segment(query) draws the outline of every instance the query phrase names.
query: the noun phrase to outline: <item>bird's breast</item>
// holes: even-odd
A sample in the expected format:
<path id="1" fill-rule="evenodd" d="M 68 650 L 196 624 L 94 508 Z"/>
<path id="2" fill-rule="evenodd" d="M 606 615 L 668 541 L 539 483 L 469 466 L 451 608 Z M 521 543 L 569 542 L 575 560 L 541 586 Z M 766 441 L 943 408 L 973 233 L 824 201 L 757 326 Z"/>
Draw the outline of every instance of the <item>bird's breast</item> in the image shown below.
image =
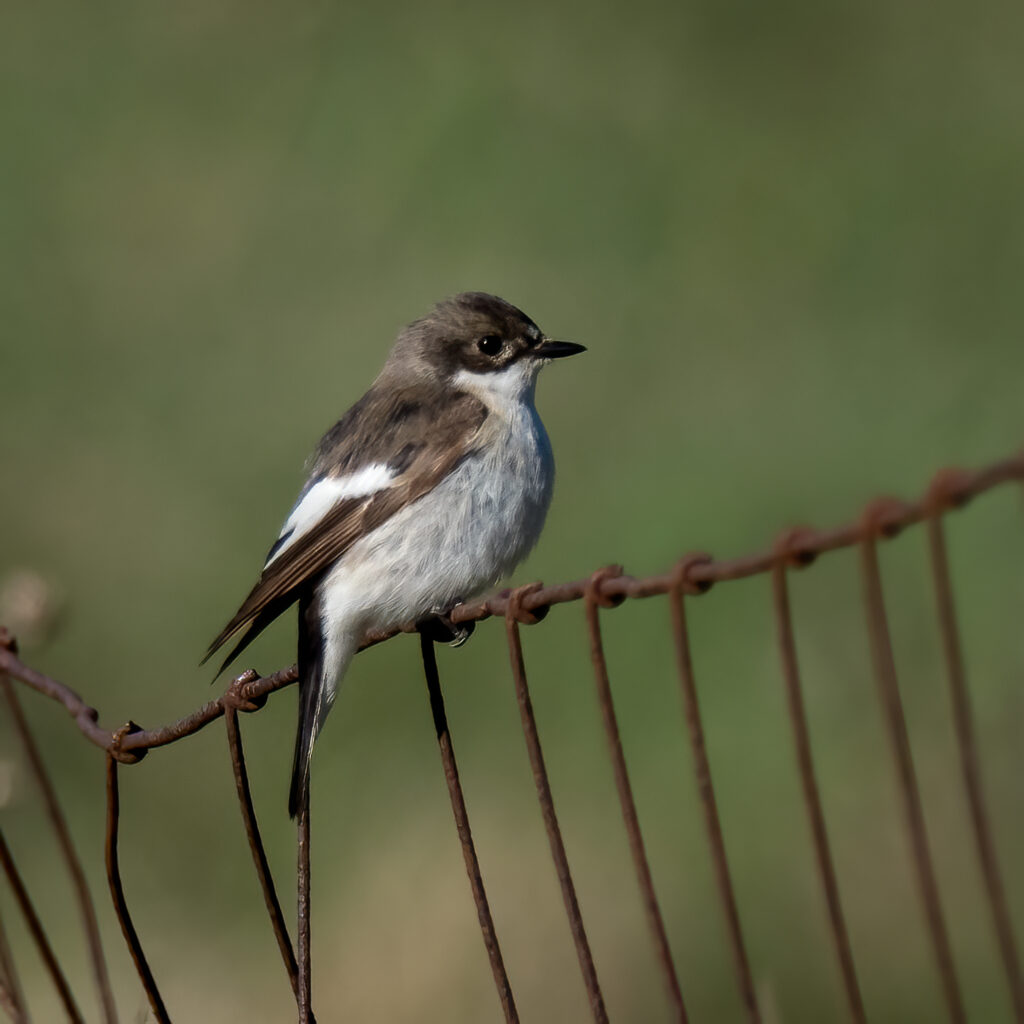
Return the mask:
<path id="1" fill-rule="evenodd" d="M 488 417 L 469 456 L 439 485 L 354 545 L 330 575 L 333 585 L 345 591 L 345 603 L 357 604 L 365 614 L 370 628 L 389 628 L 451 606 L 456 600 L 468 600 L 510 574 L 538 541 L 553 492 L 554 464 L 548 436 L 534 409 L 526 406 L 505 417 Z"/>

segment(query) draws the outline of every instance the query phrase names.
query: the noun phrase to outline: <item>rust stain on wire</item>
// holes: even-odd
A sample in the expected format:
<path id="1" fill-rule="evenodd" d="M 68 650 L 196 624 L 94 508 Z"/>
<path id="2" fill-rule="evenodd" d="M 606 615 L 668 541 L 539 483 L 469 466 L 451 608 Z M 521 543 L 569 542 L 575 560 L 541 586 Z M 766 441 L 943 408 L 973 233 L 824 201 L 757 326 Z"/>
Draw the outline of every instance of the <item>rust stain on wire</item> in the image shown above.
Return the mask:
<path id="1" fill-rule="evenodd" d="M 35 944 L 68 1017 L 72 1024 L 84 1024 L 84 1020 L 78 1008 L 66 979 L 46 935 L 45 931 L 15 865 L 2 831 L 0 829 L 0 864 Z"/>
<path id="2" fill-rule="evenodd" d="M 696 777 L 720 900 L 735 969 L 737 985 L 747 1018 L 753 1024 L 760 1024 L 761 1018 L 729 870 L 726 851 L 711 777 L 692 662 L 684 604 L 684 591 L 694 596 L 708 590 L 709 583 L 694 580 L 696 568 L 710 563 L 709 555 L 695 554 L 682 558 L 673 575 L 675 583 L 669 594 L 673 634 L 679 675 Z"/>
<path id="3" fill-rule="evenodd" d="M 449 730 L 434 649 L 434 642 L 427 632 L 420 632 L 421 652 L 434 724 L 458 835 L 484 942 L 503 1013 L 508 1024 L 517 1024 L 519 1018 L 488 903 L 468 817 Z"/>
<path id="4" fill-rule="evenodd" d="M 117 1014 L 93 903 L 83 869 L 54 789 L 13 687 L 6 675 L 0 678 L 10 708 L 13 720 L 32 772 L 43 796 L 50 822 L 59 844 L 68 874 L 71 879 L 78 903 L 96 986 L 104 1019 L 109 1024 L 117 1024 Z"/>
<path id="5" fill-rule="evenodd" d="M 511 593 L 506 612 L 506 632 L 510 661 L 527 748 L 541 810 L 587 994 L 592 1015 L 597 1024 L 607 1024 L 608 1018 L 583 922 L 555 809 L 535 721 L 527 680 L 517 617 L 528 624 L 536 623 L 544 615 L 535 609 L 525 611 L 520 604 L 522 597 L 536 589 L 536 585 L 528 585 Z"/>
<path id="6" fill-rule="evenodd" d="M 603 646 L 598 608 L 615 606 L 622 601 L 602 596 L 601 584 L 604 579 L 622 574 L 618 567 L 611 567 L 594 573 L 585 597 L 585 611 L 598 698 L 622 814 L 652 942 L 674 1018 L 681 1024 L 686 1024 L 688 1016 L 674 963 L 662 914 L 656 896 L 622 746 Z"/>
<path id="7" fill-rule="evenodd" d="M 155 1017 L 159 1024 L 169 1024 L 170 1019 L 145 956 L 125 899 L 119 866 L 118 845 L 119 818 L 120 814 L 118 776 L 118 762 L 112 754 L 106 757 L 107 803 L 107 817 L 105 855 L 108 880 L 114 907 L 126 942 Z"/>
<path id="8" fill-rule="evenodd" d="M 864 533 L 861 545 L 861 565 L 866 613 L 874 672 L 889 734 L 911 847 L 914 867 L 949 1017 L 956 1024 L 963 1024 L 966 1016 L 942 909 L 928 842 L 925 822 L 899 689 L 877 554 L 876 537 L 879 533 L 892 535 L 899 517 L 888 512 L 894 506 L 884 501 L 870 505 L 864 517 Z"/>
<path id="9" fill-rule="evenodd" d="M 298 1001 L 298 969 L 293 949 L 265 851 L 255 814 L 245 761 L 244 751 L 235 708 L 229 707 L 224 716 L 233 771 L 244 825 L 254 864 L 272 926 L 293 993 Z"/>
<path id="10" fill-rule="evenodd" d="M 995 932 L 1017 1024 L 1024 1024 L 1024 986 L 1014 934 L 984 798 L 973 718 L 955 609 L 942 519 L 941 515 L 958 489 L 959 473 L 946 471 L 937 475 L 932 484 L 932 512 L 927 521 L 931 569 L 962 774 L 970 812 L 977 851 Z"/>
<path id="11" fill-rule="evenodd" d="M 832 939 L 839 965 L 850 1019 L 857 1024 L 867 1021 L 854 963 L 851 945 L 841 905 L 838 883 L 828 840 L 824 814 L 814 770 L 809 733 L 801 686 L 787 582 L 787 565 L 792 562 L 798 565 L 806 563 L 794 545 L 796 538 L 791 532 L 785 535 L 778 547 L 779 556 L 772 573 L 773 602 L 778 645 L 805 806 L 810 824 L 818 871 L 825 897 Z"/>

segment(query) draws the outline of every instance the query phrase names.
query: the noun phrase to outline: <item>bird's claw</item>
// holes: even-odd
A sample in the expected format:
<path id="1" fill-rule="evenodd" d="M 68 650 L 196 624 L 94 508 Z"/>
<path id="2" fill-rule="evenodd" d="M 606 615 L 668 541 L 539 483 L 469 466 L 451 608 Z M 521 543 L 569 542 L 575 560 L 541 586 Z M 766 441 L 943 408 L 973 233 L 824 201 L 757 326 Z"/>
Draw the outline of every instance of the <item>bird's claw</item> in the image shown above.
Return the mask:
<path id="1" fill-rule="evenodd" d="M 419 630 L 427 635 L 436 643 L 446 643 L 452 647 L 460 647 L 469 639 L 475 628 L 475 622 L 454 623 L 447 613 L 437 613 L 429 619 L 419 624 Z"/>

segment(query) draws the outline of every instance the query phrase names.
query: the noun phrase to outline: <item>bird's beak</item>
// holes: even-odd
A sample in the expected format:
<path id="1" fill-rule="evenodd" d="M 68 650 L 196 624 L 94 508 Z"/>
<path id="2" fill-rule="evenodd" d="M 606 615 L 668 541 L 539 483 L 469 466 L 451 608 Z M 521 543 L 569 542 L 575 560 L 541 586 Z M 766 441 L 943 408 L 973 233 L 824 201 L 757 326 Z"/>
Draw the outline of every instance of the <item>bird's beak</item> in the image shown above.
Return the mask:
<path id="1" fill-rule="evenodd" d="M 535 358 L 548 360 L 562 358 L 586 351 L 585 346 L 577 343 L 546 339 L 532 351 Z"/>

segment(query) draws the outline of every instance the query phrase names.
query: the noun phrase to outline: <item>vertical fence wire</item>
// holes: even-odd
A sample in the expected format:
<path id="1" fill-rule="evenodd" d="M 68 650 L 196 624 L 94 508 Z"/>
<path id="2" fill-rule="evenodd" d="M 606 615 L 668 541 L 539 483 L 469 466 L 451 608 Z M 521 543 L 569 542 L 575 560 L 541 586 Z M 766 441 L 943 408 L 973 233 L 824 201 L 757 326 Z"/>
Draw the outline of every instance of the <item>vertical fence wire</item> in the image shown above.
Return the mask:
<path id="1" fill-rule="evenodd" d="M 0 911 L 0 1006 L 15 1024 L 22 1024 L 28 1020 L 23 989 L 11 951 L 3 921 L 3 915 Z"/>
<path id="2" fill-rule="evenodd" d="M 864 1024 L 866 1017 L 843 911 L 815 772 L 797 657 L 787 579 L 785 558 L 781 556 L 772 573 L 773 602 L 778 646 L 805 807 L 810 826 L 817 867 L 825 898 L 832 940 L 839 966 L 850 1019 L 857 1024 Z"/>
<path id="3" fill-rule="evenodd" d="M 6 985 L 0 982 L 0 1008 L 10 1019 L 15 1024 L 23 1024 L 27 1019 L 20 1007 L 14 1000 L 10 991 Z"/>
<path id="4" fill-rule="evenodd" d="M 84 1024 L 84 1020 L 78 1008 L 72 993 L 40 920 L 14 862 L 1 829 L 0 832 L 0 864 L 27 926 L 71 1024 Z"/>
<path id="5" fill-rule="evenodd" d="M 505 1020 L 510 1024 L 518 1024 L 519 1018 L 510 984 L 504 964 L 493 920 L 487 899 L 479 863 L 474 844 L 446 715 L 433 641 L 426 632 L 420 632 L 421 652 L 433 720 L 455 822 L 486 951 Z"/>
<path id="6" fill-rule="evenodd" d="M 274 933 L 293 993 L 298 1001 L 298 967 L 260 833 L 251 794 L 242 741 L 235 708 L 229 707 L 225 712 L 225 722 L 232 765 L 242 817 L 256 872 Z"/>
<path id="7" fill-rule="evenodd" d="M 23 1024 L 27 1019 L 19 1005 L 15 1002 L 11 993 L 6 985 L 0 982 L 0 1008 L 10 1019 L 15 1024 Z"/>
<path id="8" fill-rule="evenodd" d="M 985 802 L 978 755 L 978 749 L 954 602 L 942 519 L 937 508 L 927 523 L 933 583 L 952 706 L 962 775 L 970 812 L 977 851 L 999 950 L 1011 997 L 1016 1024 L 1024 1024 L 1024 984 L 1013 929 Z"/>
<path id="9" fill-rule="evenodd" d="M 11 682 L 6 676 L 0 675 L 0 680 L 10 707 L 13 720 L 32 773 L 42 794 L 53 831 L 56 836 L 76 897 L 88 948 L 95 983 L 104 1019 L 108 1024 L 117 1024 L 117 1014 L 94 906 L 83 869 L 54 789 Z"/>
<path id="10" fill-rule="evenodd" d="M 734 890 L 732 885 L 707 753 L 691 656 L 683 593 L 685 588 L 697 594 L 702 590 L 690 584 L 687 577 L 689 569 L 700 562 L 707 560 L 706 556 L 691 556 L 680 561 L 677 573 L 677 582 L 669 592 L 673 637 L 698 791 L 700 797 L 718 891 L 735 969 L 738 989 L 748 1021 L 752 1024 L 760 1024 L 761 1016 L 743 936 Z"/>
<path id="11" fill-rule="evenodd" d="M 155 1017 L 159 1024 L 170 1024 L 170 1019 L 145 955 L 130 915 L 124 893 L 119 866 L 118 841 L 120 812 L 118 774 L 118 765 L 113 755 L 106 756 L 107 812 L 105 855 L 108 880 L 113 904 L 126 942 Z"/>
<path id="12" fill-rule="evenodd" d="M 600 579 L 611 572 L 618 576 L 622 570 L 618 567 L 596 573 L 587 590 L 584 606 L 598 698 L 622 814 L 652 943 L 674 1019 L 682 1024 L 686 1024 L 688 1017 L 661 910 L 657 899 L 623 751 L 603 645 L 598 607 L 603 602 L 607 608 L 619 602 L 600 597 Z"/>
<path id="13" fill-rule="evenodd" d="M 908 732 L 900 694 L 882 586 L 874 528 L 869 520 L 861 546 L 861 565 L 866 614 L 874 672 L 889 735 L 913 858 L 913 865 L 949 1017 L 954 1024 L 963 1024 L 966 1017 L 930 852 L 924 815 L 913 762 Z"/>
<path id="14" fill-rule="evenodd" d="M 523 588 L 511 594 L 505 619 L 510 662 L 525 739 L 541 810 L 587 994 L 592 1016 L 596 1024 L 607 1024 L 608 1018 L 590 947 L 586 934 L 555 809 L 534 716 L 526 675 L 517 615 L 522 615 L 525 621 L 531 621 L 531 615 L 520 608 L 520 598 L 529 588 Z"/>
<path id="15" fill-rule="evenodd" d="M 24 1009 L 24 997 L 16 976 L 7 973 L 7 967 L 10 963 L 9 954 L 3 929 L 2 918 L 0 916 L 0 1010 L 15 1024 L 27 1024 L 28 1019 Z M 7 958 L 6 964 L 4 960 L 5 954 Z"/>

